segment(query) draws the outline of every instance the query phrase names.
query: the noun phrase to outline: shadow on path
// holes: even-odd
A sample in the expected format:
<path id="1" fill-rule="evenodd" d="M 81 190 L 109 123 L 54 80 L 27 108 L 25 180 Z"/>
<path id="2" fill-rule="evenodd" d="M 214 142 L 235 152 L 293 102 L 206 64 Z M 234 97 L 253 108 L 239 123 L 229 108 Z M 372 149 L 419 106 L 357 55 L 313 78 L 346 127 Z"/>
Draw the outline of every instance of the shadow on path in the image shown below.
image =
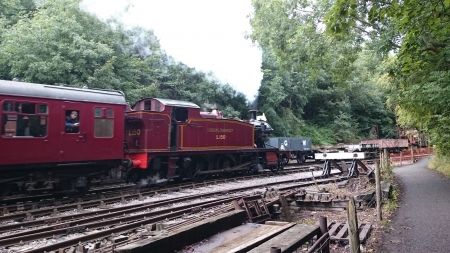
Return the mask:
<path id="1" fill-rule="evenodd" d="M 403 194 L 400 199 L 399 208 L 389 225 L 394 229 L 389 233 L 385 233 L 383 237 L 383 245 L 379 248 L 379 252 L 383 252 L 436 253 L 450 252 L 450 180 L 437 171 L 431 170 L 426 168 L 430 158 L 425 158 L 414 164 L 400 167 L 394 169 L 394 173 L 399 180 L 402 187 Z"/>

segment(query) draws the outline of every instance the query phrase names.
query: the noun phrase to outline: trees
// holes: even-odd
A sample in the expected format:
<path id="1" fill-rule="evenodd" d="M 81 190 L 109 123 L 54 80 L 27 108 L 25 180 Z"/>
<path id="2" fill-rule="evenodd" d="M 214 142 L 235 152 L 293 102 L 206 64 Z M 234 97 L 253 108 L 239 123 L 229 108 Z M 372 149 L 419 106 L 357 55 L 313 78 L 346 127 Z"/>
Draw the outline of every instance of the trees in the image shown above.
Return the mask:
<path id="1" fill-rule="evenodd" d="M 450 1 L 430 1 L 426 2 L 414 0 L 404 1 L 393 0 L 389 1 L 381 1 L 375 0 L 362 2 L 351 0 L 342 0 L 336 2 L 333 8 L 327 15 L 327 29 L 334 34 L 358 29 L 362 34 L 368 31 L 377 31 L 378 36 L 371 36 L 367 43 L 374 44 L 381 44 L 384 38 L 389 38 L 390 43 L 385 43 L 386 47 L 378 50 L 386 52 L 390 50 L 396 53 L 395 61 L 386 66 L 386 70 L 389 74 L 389 80 L 385 86 L 390 92 L 390 103 L 396 107 L 399 123 L 405 126 L 417 127 L 430 133 L 438 152 L 448 154 L 450 150 L 450 140 L 448 136 L 448 124 L 449 112 L 446 105 L 450 97 L 448 86 L 449 82 L 449 35 L 450 29 L 447 24 L 450 19 L 449 11 Z M 346 6 L 350 6 L 349 11 L 342 11 Z"/>
<path id="2" fill-rule="evenodd" d="M 93 17 L 82 12 L 78 7 L 78 1 L 63 0 L 65 1 L 45 1 L 32 17 L 19 20 L 14 26 L 4 32 L 2 44 L 0 51 L 0 57 L 8 60 L 7 64 L 11 68 L 10 73 L 13 77 L 18 77 L 25 81 L 40 83 L 65 83 L 76 84 L 85 83 L 89 76 L 102 69 L 107 62 L 113 61 L 113 50 L 96 36 L 94 30 L 105 30 L 101 23 Z M 90 31 L 86 30 L 85 26 L 90 27 Z"/>
<path id="3" fill-rule="evenodd" d="M 162 50 L 159 41 L 152 31 L 140 27 L 126 28 L 118 20 L 101 21 L 94 16 L 81 10 L 79 6 L 81 0 L 49 0 L 41 1 L 39 6 L 35 6 L 32 0 L 6 0 L 0 2 L 0 79 L 11 79 L 15 77 L 28 82 L 55 84 L 62 83 L 93 88 L 122 90 L 131 104 L 144 97 L 159 97 L 192 101 L 200 105 L 212 104 L 228 113 L 241 117 L 247 114 L 245 97 L 226 84 L 222 84 L 214 78 L 212 74 L 206 74 L 175 61 Z"/>
<path id="4" fill-rule="evenodd" d="M 361 45 L 362 35 L 351 31 L 336 38 L 325 33 L 324 17 L 333 5 L 333 1 L 279 0 L 252 0 L 255 11 L 251 16 L 251 23 L 253 30 L 249 37 L 260 45 L 263 51 L 263 68 L 264 75 L 258 98 L 260 106 L 276 130 L 277 135 L 311 136 L 316 144 L 343 142 L 352 142 L 369 136 L 371 128 L 376 125 L 381 127 L 381 137 L 392 135 L 393 115 L 384 104 L 384 95 L 377 82 L 381 70 L 378 66 L 381 62 L 380 55 L 373 54 L 366 45 Z"/>
<path id="5" fill-rule="evenodd" d="M 17 23 L 19 19 L 23 17 L 26 18 L 27 16 L 32 14 L 36 7 L 32 0 L 4 0 L 0 2 L 0 44 L 2 41 L 2 37 L 3 33 L 13 25 Z M 10 69 L 8 66 L 5 58 L 0 57 L 0 79 L 12 79 L 10 75 Z"/>

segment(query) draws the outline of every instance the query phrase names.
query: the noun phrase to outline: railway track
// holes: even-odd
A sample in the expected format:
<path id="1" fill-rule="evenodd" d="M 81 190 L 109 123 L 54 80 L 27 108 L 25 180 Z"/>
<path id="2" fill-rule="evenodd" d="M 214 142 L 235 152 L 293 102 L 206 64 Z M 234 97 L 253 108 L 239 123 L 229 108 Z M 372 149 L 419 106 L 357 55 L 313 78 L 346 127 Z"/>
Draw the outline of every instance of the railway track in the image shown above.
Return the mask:
<path id="1" fill-rule="evenodd" d="M 321 171 L 312 171 L 307 173 L 301 172 L 271 177 L 254 178 L 246 181 L 233 178 L 226 182 L 223 178 L 221 183 L 205 184 L 194 189 L 190 188 L 180 188 L 176 191 L 167 191 L 163 194 L 155 194 L 144 197 L 137 195 L 115 203 L 100 205 L 89 210 L 85 204 L 92 205 L 94 203 L 84 203 L 76 204 L 77 208 L 66 214 L 59 209 L 51 214 L 41 213 L 36 212 L 28 215 L 28 219 L 23 220 L 23 213 L 12 214 L 2 217 L 2 225 L 0 229 L 0 252 L 5 249 L 9 252 L 40 252 L 72 248 L 83 248 L 83 252 L 88 249 L 100 251 L 104 248 L 137 240 L 146 235 L 154 232 L 157 223 L 164 223 L 164 229 L 174 228 L 195 222 L 203 217 L 219 214 L 234 209 L 229 203 L 245 196 L 251 196 L 255 191 L 270 187 L 276 187 L 280 190 L 286 190 L 308 186 L 312 184 L 331 182 L 345 178 L 341 176 L 335 176 L 328 178 L 321 178 Z M 332 174 L 339 175 L 340 171 L 334 170 Z"/>
<path id="2" fill-rule="evenodd" d="M 241 176 L 230 178 L 223 178 L 211 179 L 200 182 L 195 182 L 189 181 L 182 183 L 174 183 L 161 187 L 145 187 L 139 188 L 134 184 L 121 184 L 117 186 L 106 186 L 94 188 L 82 196 L 54 196 L 50 194 L 46 195 L 9 197 L 1 201 L 0 210 L 0 223 L 2 216 L 15 212 L 33 212 L 33 210 L 42 209 L 48 207 L 64 208 L 66 210 L 76 208 L 76 204 L 82 202 L 96 202 L 103 201 L 106 203 L 119 200 L 139 197 L 139 194 L 143 196 L 156 194 L 160 192 L 171 191 L 180 189 L 196 187 L 198 185 L 202 186 L 207 185 L 233 181 L 238 180 L 251 180 L 251 179 L 271 176 L 275 174 L 280 175 L 308 171 L 312 168 L 315 170 L 321 170 L 318 164 L 312 164 L 300 165 L 289 165 L 283 170 L 275 172 L 265 170 L 262 174 Z"/>

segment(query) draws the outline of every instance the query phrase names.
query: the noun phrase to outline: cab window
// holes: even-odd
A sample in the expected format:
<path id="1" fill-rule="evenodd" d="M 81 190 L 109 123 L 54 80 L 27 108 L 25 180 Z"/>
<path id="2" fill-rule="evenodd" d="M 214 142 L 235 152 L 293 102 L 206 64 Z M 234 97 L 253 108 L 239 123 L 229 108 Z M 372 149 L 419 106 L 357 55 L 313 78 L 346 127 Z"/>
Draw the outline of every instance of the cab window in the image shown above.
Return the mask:
<path id="1" fill-rule="evenodd" d="M 37 103 L 17 101 L 4 101 L 2 105 L 2 118 L 1 133 L 4 138 L 15 137 L 47 137 L 48 108 L 48 105 L 41 103 Z"/>
<path id="2" fill-rule="evenodd" d="M 97 138 L 111 138 L 113 137 L 114 127 L 114 110 L 111 108 L 96 107 L 95 109 L 94 107 L 94 137 Z"/>

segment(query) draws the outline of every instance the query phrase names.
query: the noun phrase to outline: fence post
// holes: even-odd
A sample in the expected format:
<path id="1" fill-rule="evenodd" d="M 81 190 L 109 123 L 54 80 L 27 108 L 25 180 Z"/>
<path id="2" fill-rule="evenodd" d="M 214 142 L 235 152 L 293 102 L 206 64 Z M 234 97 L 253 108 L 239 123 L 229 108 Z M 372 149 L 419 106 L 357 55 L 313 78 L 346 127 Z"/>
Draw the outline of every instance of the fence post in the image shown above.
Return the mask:
<path id="1" fill-rule="evenodd" d="M 383 167 L 382 165 L 383 169 L 387 170 L 386 169 L 390 166 L 389 157 L 389 151 L 386 147 L 383 151 L 384 155 L 383 153 Z"/>
<path id="2" fill-rule="evenodd" d="M 402 166 L 402 156 L 403 152 L 404 151 L 400 152 L 400 166 Z"/>
<path id="3" fill-rule="evenodd" d="M 280 202 L 282 206 L 282 209 L 286 217 L 286 221 L 288 222 L 292 222 L 292 218 L 289 207 L 287 203 L 286 197 L 280 194 L 279 197 Z"/>
<path id="4" fill-rule="evenodd" d="M 347 209 L 348 223 L 348 229 L 350 248 L 350 252 L 353 253 L 360 253 L 360 244 L 358 226 L 355 203 L 353 198 L 352 197 L 348 203 Z"/>
<path id="5" fill-rule="evenodd" d="M 416 162 L 415 161 L 414 156 L 414 150 L 412 146 L 411 149 L 412 163 Z"/>
<path id="6" fill-rule="evenodd" d="M 381 209 L 382 204 L 381 199 L 381 177 L 379 164 L 376 161 L 375 164 L 375 173 L 376 191 L 376 199 L 377 217 L 380 222 L 382 219 L 382 207 Z"/>
<path id="7" fill-rule="evenodd" d="M 317 239 L 318 241 L 320 237 L 328 232 L 328 228 L 327 217 L 323 216 L 322 215 L 319 219 L 320 231 L 321 231 L 320 235 L 321 236 L 317 235 Z M 329 253 L 329 241 L 328 239 L 325 243 L 325 244 L 322 249 L 322 253 Z"/>

